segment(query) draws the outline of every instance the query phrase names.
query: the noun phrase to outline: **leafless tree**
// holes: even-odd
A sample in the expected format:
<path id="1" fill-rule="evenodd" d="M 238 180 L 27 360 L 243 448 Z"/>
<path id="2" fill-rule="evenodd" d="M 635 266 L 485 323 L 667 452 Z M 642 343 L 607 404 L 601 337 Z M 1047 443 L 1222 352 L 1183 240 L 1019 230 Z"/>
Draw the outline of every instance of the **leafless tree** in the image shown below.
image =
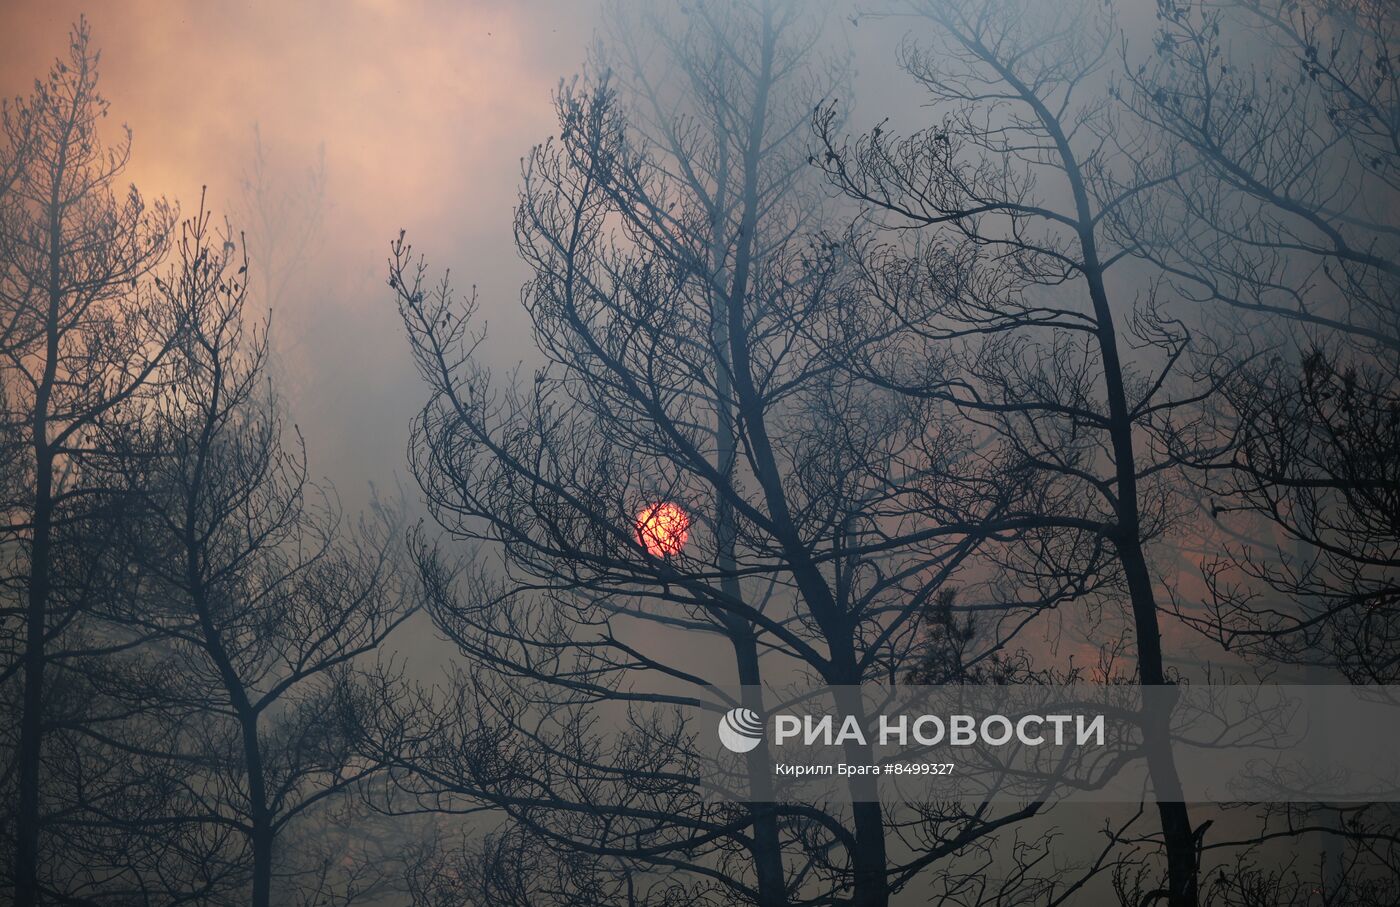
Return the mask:
<path id="1" fill-rule="evenodd" d="M 91 444 L 103 424 L 146 394 L 181 330 L 179 312 L 145 279 L 164 254 L 173 214 L 162 201 L 148 207 L 133 187 L 120 197 L 112 192 L 129 156 L 130 136 L 109 149 L 97 134 L 108 107 L 97 91 L 97 59 L 85 21 L 73 30 L 68 52 L 27 99 L 6 110 L 3 173 L 10 182 L 4 197 L 5 227 L 0 259 L 0 304 L 3 308 L 5 428 L 23 447 L 15 469 L 23 475 L 18 494 L 6 500 L 3 680 L 13 706 L 14 747 L 6 775 L 7 828 L 15 903 L 30 906 L 40 897 L 44 856 L 62 849 L 45 835 L 49 818 L 41 802 L 46 766 L 66 763 L 73 754 L 48 733 L 74 717 L 65 710 L 83 708 L 83 697 L 52 686 L 51 667 L 84 647 L 79 620 L 94 590 L 91 570 L 71 569 L 84 523 L 106 494 L 86 484 L 89 462 L 104 455 Z"/>
<path id="2" fill-rule="evenodd" d="M 1165 308 L 1151 283 L 1135 294 L 1114 281 L 1139 253 L 1133 241 L 1122 241 L 1118 223 L 1150 205 L 1154 188 L 1169 177 L 1134 166 L 1142 139 L 1116 110 L 1106 69 L 1117 34 L 1110 11 L 1088 5 L 975 2 L 911 3 L 910 7 L 934 37 L 917 32 L 901 48 L 901 64 L 929 94 L 935 123 L 901 138 L 885 122 L 854 141 L 841 138 L 834 105 L 819 110 L 815 126 L 822 151 L 814 160 L 845 194 L 863 203 L 878 224 L 914 237 L 882 242 L 858 236 L 853 243 L 865 268 L 864 285 L 923 351 L 905 364 L 872 355 L 863 368 L 871 380 L 908 395 L 949 406 L 984 434 L 993 449 L 1046 477 L 1039 525 L 1094 536 L 1111 555 L 1098 579 L 1126 598 L 1136 651 L 1136 679 L 1149 687 L 1174 683 L 1162 648 L 1162 576 L 1154 576 L 1149 546 L 1168 529 L 1179 503 L 1172 493 L 1165 437 L 1189 402 L 1213 393 L 1219 378 L 1197 379 L 1185 365 L 1196 345 L 1189 322 Z M 1199 829 L 1190 823 L 1162 714 L 1144 714 L 1148 767 L 1158 804 L 1167 868 L 1165 884 L 1150 894 L 1174 905 L 1197 904 Z"/>
<path id="3" fill-rule="evenodd" d="M 1155 215 L 1129 225 L 1146 255 L 1171 276 L 1176 291 L 1209 313 L 1214 332 L 1241 339 L 1214 369 L 1231 374 L 1199 427 L 1174 439 L 1174 454 L 1189 467 L 1212 518 L 1219 544 L 1199 558 L 1203 592 L 1179 597 L 1182 617 L 1205 636 L 1259 664 L 1304 665 L 1312 682 L 1394 683 L 1400 659 L 1394 605 L 1400 598 L 1400 461 L 1400 307 L 1400 220 L 1400 79 L 1393 66 L 1400 22 L 1392 3 L 1231 0 L 1219 3 L 1160 3 L 1153 54 L 1129 61 L 1125 96 L 1140 119 L 1162 137 L 1149 165 L 1175 174 Z M 1312 879 L 1256 867 L 1252 878 L 1281 890 L 1316 889 L 1337 902 L 1382 903 L 1395 897 L 1394 817 L 1387 807 L 1341 807 L 1316 804 L 1266 810 L 1261 843 L 1292 839 L 1322 842 L 1323 864 Z"/>
<path id="4" fill-rule="evenodd" d="M 1323 661 L 1357 683 L 1390 683 L 1396 678 L 1397 646 L 1392 605 L 1400 594 L 1400 477 L 1394 452 L 1400 426 L 1400 331 L 1396 331 L 1400 279 L 1395 202 L 1400 196 L 1400 81 L 1391 64 L 1400 21 L 1389 4 L 1240 2 L 1166 5 L 1161 13 L 1156 58 L 1140 66 L 1133 82 L 1135 111 L 1172 140 L 1178 177 L 1167 214 L 1140 230 L 1153 257 L 1173 275 L 1183 295 L 1235 314 L 1239 331 L 1254 331 L 1268 350 L 1228 384 L 1212 427 L 1223 442 L 1203 455 L 1186 447 L 1182 455 L 1201 468 L 1214 515 L 1235 543 L 1205 564 L 1212 599 L 1198 625 L 1229 647 L 1295 663 Z M 1242 32 L 1255 39 L 1240 46 L 1221 36 Z"/>
<path id="5" fill-rule="evenodd" d="M 315 161 L 297 179 L 279 172 L 264 142 L 260 126 L 254 123 L 252 150 L 249 163 L 241 179 L 240 212 L 250 226 L 247 232 L 250 256 L 259 264 L 260 302 L 273 310 L 279 309 L 292 282 L 317 244 L 326 211 L 326 170 L 324 145 L 318 146 Z"/>
<path id="6" fill-rule="evenodd" d="M 859 778 L 846 812 L 765 801 L 733 808 L 708 804 L 692 783 L 694 752 L 665 706 L 693 702 L 699 688 L 806 680 L 835 685 L 904 678 L 926 651 L 944 593 L 987 538 L 1013 548 L 1040 527 L 1021 518 L 1021 499 L 1037 490 L 971 449 L 940 403 L 893 392 L 850 372 L 844 358 L 867 339 L 843 329 L 845 248 L 816 235 L 823 215 L 804 147 L 813 104 L 831 85 L 806 59 L 815 38 L 792 3 L 697 7 L 633 35 L 557 96 L 560 134 L 528 156 L 515 227 L 518 247 L 535 274 L 523 294 L 545 365 L 525 384 L 495 382 L 482 361 L 474 297 L 460 302 L 447 278 L 433 284 L 400 236 L 389 273 L 419 369 L 433 393 L 413 435 L 414 469 L 438 524 L 497 556 L 474 569 L 427 545 L 420 560 L 433 619 L 470 659 L 441 722 L 422 730 L 391 720 L 417 807 L 447 809 L 453 793 L 505 809 L 514 827 L 487 844 L 533 897 L 573 901 L 513 854 L 521 832 L 581 855 L 573 888 L 637 902 L 881 903 L 934 868 L 958 878 L 948 858 L 980 853 L 996 830 L 1035 814 L 1040 804 L 1002 811 L 933 804 L 909 821 L 886 815 Z M 1081 566 L 1013 591 L 968 576 L 964 588 L 991 617 L 979 645 L 968 647 L 959 671 L 1014 661 L 1016 632 L 1042 610 L 1079 592 L 1088 569 Z M 688 542 L 676 552 L 649 552 L 637 515 L 659 500 L 680 505 L 692 518 Z M 610 745 L 588 733 L 583 707 L 632 703 L 631 733 Z M 1054 890 L 1030 850 L 1010 854 L 1008 888 Z M 649 53 L 665 54 L 680 84 L 656 82 Z M 697 666 L 685 650 L 714 652 Z"/>
<path id="7" fill-rule="evenodd" d="M 347 900 L 346 887 L 362 867 L 353 865 L 301 865 L 282 843 L 296 823 L 325 822 L 355 785 L 382 768 L 357 744 L 369 691 L 379 678 L 364 662 L 414 610 L 398 569 L 401 528 L 387 509 L 347 530 L 332 490 L 310 482 L 299 434 L 288 445 L 275 394 L 265 374 L 268 321 L 250 322 L 244 312 L 248 267 L 233 236 L 216 236 L 206 210 L 183 225 L 176 266 L 160 286 L 189 313 L 187 334 L 174 353 L 170 386 L 145 406 L 127 480 L 143 505 L 125 534 L 122 559 L 139 578 L 128 601 L 109 620 L 144 641 L 113 671 L 137 721 L 105 738 L 173 791 L 162 813 L 134 821 L 218 841 L 197 862 L 199 872 L 243 881 L 236 900 L 260 904 Z"/>
<path id="8" fill-rule="evenodd" d="M 243 227 L 250 258 L 255 264 L 254 303 L 278 313 L 277 334 L 271 338 L 268 370 L 294 412 L 299 394 L 298 370 L 286 367 L 305 353 L 306 338 L 316 336 L 310 324 L 298 323 L 296 310 L 287 304 L 312 288 L 305 281 L 324 237 L 325 219 L 330 205 L 326 196 L 327 175 L 324 143 L 318 145 L 314 159 L 298 172 L 285 158 L 268 147 L 260 126 L 255 123 L 252 130 L 252 148 L 242 176 L 234 216 Z"/>

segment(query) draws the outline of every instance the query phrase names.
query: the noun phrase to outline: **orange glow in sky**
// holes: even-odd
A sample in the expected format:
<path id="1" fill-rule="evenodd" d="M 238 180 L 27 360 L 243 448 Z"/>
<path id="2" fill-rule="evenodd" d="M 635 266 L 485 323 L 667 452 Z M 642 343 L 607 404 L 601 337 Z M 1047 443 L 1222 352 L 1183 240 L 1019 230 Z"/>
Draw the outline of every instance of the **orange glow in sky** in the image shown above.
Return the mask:
<path id="1" fill-rule="evenodd" d="M 279 390 L 323 471 L 349 492 L 371 479 L 388 483 L 402 459 L 402 433 L 421 392 L 399 337 L 402 327 L 383 293 L 387 243 L 405 227 L 419 250 L 478 284 L 496 348 L 508 364 L 519 360 L 530 332 L 517 295 L 527 273 L 516 255 L 511 227 L 522 154 L 558 130 L 550 92 L 582 65 L 598 4 L 502 0 L 235 0 L 223 3 L 173 3 L 166 0 L 11 0 L 0 3 L 0 96 L 25 95 L 67 49 L 70 27 L 84 13 L 100 56 L 98 89 L 111 104 L 103 138 L 115 144 L 124 122 L 134 131 L 130 162 L 116 189 L 133 182 L 148 200 L 165 196 L 189 216 L 205 188 L 218 223 L 228 214 L 234 231 L 261 229 L 243 203 L 243 182 L 251 164 L 255 124 L 262 138 L 276 185 L 296 185 L 324 152 L 325 202 L 318 232 L 272 312 Z M 274 305 L 261 297 L 249 299 L 253 311 Z M 254 260 L 249 271 L 256 276 L 270 262 Z"/>
<path id="2" fill-rule="evenodd" d="M 638 539 L 653 557 L 667 557 L 677 555 L 689 539 L 690 517 L 679 505 L 669 502 L 663 502 L 648 506 L 639 513 L 636 520 Z"/>

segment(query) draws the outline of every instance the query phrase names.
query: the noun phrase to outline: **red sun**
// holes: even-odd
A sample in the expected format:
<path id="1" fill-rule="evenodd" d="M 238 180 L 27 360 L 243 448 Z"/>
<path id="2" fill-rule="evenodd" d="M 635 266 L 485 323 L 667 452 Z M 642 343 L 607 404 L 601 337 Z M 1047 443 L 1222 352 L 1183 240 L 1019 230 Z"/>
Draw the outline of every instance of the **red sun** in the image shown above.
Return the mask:
<path id="1" fill-rule="evenodd" d="M 690 524 L 690 516 L 678 505 L 668 501 L 647 506 L 636 517 L 636 528 L 638 539 L 651 555 L 658 558 L 676 555 L 681 551 L 688 539 Z"/>

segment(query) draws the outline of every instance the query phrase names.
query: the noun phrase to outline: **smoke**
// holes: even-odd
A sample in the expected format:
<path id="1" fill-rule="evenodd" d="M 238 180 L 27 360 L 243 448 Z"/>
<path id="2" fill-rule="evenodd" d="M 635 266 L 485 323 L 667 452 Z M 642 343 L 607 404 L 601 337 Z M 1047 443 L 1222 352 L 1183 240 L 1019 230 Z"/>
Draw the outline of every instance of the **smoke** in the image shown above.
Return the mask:
<path id="1" fill-rule="evenodd" d="M 453 261 L 465 280 L 477 282 L 503 365 L 525 355 L 525 329 L 517 298 L 524 271 L 516 261 L 509 227 L 521 155 L 554 128 L 549 92 L 581 64 L 596 13 L 592 4 L 397 2 L 370 0 L 287 4 L 273 1 L 172 6 L 152 0 L 116 5 L 62 1 L 9 8 L 0 17 L 0 85 L 8 97 L 25 91 L 63 49 L 71 23 L 86 13 L 101 52 L 101 89 L 111 104 L 111 120 L 131 126 L 135 140 L 127 176 L 146 196 L 176 199 L 188 215 L 206 184 L 214 211 L 239 215 L 241 182 L 253 157 L 255 123 L 261 133 L 274 183 L 294 187 L 325 147 L 325 205 L 318 236 L 273 313 L 283 398 L 307 440 L 314 471 L 333 478 L 349 505 L 361 501 L 367 482 L 388 483 L 403 470 L 404 438 L 423 391 L 411 369 L 383 283 L 388 241 L 401 225 L 432 241 L 436 258 Z M 235 220 L 234 229 L 257 230 L 259 225 Z"/>

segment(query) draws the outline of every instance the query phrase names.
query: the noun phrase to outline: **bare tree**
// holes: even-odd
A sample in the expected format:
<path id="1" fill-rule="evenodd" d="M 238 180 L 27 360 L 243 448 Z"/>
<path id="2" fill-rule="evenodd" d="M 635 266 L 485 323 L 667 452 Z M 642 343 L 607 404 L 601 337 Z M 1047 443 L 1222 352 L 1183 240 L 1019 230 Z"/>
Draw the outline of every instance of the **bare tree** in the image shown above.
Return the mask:
<path id="1" fill-rule="evenodd" d="M 260 125 L 254 124 L 251 157 L 241 180 L 240 212 L 249 225 L 248 238 L 250 255 L 258 264 L 261 303 L 274 310 L 280 309 L 290 286 L 317 245 L 326 210 L 326 170 L 324 145 L 318 146 L 315 161 L 296 179 L 279 171 L 264 142 Z"/>
<path id="2" fill-rule="evenodd" d="M 1179 610 L 1186 623 L 1256 664 L 1304 666 L 1310 682 L 1394 683 L 1400 650 L 1393 605 L 1400 597 L 1400 467 L 1394 453 L 1400 440 L 1400 281 L 1397 209 L 1400 193 L 1400 79 L 1393 66 L 1400 21 L 1391 3 L 1234 1 L 1160 4 L 1152 56 L 1127 67 L 1130 104 L 1139 118 L 1164 139 L 1152 157 L 1158 170 L 1175 172 L 1156 215 L 1130 225 L 1145 254 L 1170 275 L 1177 292 L 1210 314 L 1213 331 L 1234 339 L 1234 352 L 1212 367 L 1231 376 L 1206 409 L 1203 425 L 1176 438 L 1173 449 L 1206 500 L 1219 543 L 1198 558 L 1202 594 L 1180 596 Z M 1389 807 L 1313 804 L 1261 809 L 1265 828 L 1252 842 L 1316 841 L 1322 857 L 1309 876 L 1257 867 L 1251 877 L 1280 891 L 1318 891 L 1337 902 L 1382 903 L 1395 897 L 1395 818 Z"/>
<path id="3" fill-rule="evenodd" d="M 145 395 L 165 356 L 181 334 L 179 314 L 144 278 L 163 256 L 173 215 L 162 201 L 149 208 L 133 187 L 119 198 L 112 192 L 129 156 L 130 136 L 108 149 L 97 133 L 108 106 L 97 92 L 97 58 L 85 20 L 72 31 L 69 51 L 28 99 L 5 112 L 6 147 L 1 171 L 11 182 L 6 193 L 0 288 L 5 337 L 3 371 L 6 429 L 22 438 L 23 495 L 6 500 L 6 583 L 4 683 L 21 685 L 12 726 L 18 728 L 13 766 L 5 775 L 16 806 L 8 818 L 15 904 L 32 905 L 40 898 L 42 855 L 56 844 L 44 839 L 48 818 L 41 802 L 46 761 L 64 762 L 67 748 L 46 746 L 49 730 L 71 716 L 53 712 L 82 703 L 50 693 L 48 670 L 62 654 L 93 590 L 89 571 L 61 571 L 60 565 L 73 561 L 76 532 L 103 492 L 84 484 L 86 461 L 103 455 L 90 444 L 101 423 Z"/>
<path id="4" fill-rule="evenodd" d="M 694 750 L 667 710 L 714 686 L 807 680 L 838 686 L 904 678 L 926 645 L 935 602 L 989 535 L 1013 548 L 1038 527 L 1019 518 L 1021 499 L 1035 490 L 970 449 L 938 403 L 892 392 L 848 371 L 843 357 L 868 338 L 842 337 L 845 250 L 815 235 L 822 216 L 803 142 L 813 103 L 830 85 L 804 61 L 815 39 L 791 3 L 691 8 L 678 27 L 663 19 L 557 96 L 560 135 L 529 155 L 516 220 L 517 245 L 535 275 L 523 294 L 546 365 L 528 383 L 499 386 L 481 361 L 474 298 L 460 303 L 447 278 L 433 285 L 400 236 L 389 271 L 419 370 L 433 392 L 413 434 L 414 470 L 439 525 L 499 556 L 472 569 L 427 545 L 420 560 L 434 621 L 474 664 L 461 672 L 441 722 L 424 729 L 389 720 L 416 807 L 445 808 L 453 795 L 503 808 L 512 822 L 498 855 L 520 882 L 550 883 L 510 856 L 519 831 L 581 855 L 573 886 L 639 902 L 787 903 L 849 896 L 854 904 L 881 904 L 935 866 L 957 877 L 949 858 L 977 853 L 995 831 L 1037 812 L 1039 803 L 1006 811 L 935 804 L 907 820 L 884 815 L 867 778 L 852 780 L 854 806 L 842 811 L 764 801 L 730 808 L 707 803 L 693 785 Z M 1070 571 L 1004 597 L 991 581 L 966 580 L 967 591 L 996 601 L 985 637 L 964 655 L 968 664 L 992 664 L 1014 650 L 1016 633 L 1039 612 L 1078 591 L 1086 570 Z M 690 516 L 689 539 L 674 550 L 650 551 L 637 519 L 657 502 L 671 502 Z M 585 706 L 633 704 L 634 724 L 621 742 L 588 734 Z M 1029 850 L 1012 855 L 1008 888 L 1053 889 Z M 654 83 L 647 53 L 666 53 L 681 86 Z M 699 648 L 715 654 L 698 667 L 684 653 Z M 570 904 L 563 891 L 525 889 Z M 870 757 L 853 743 L 852 761 Z"/>
<path id="5" fill-rule="evenodd" d="M 1156 59 L 1138 68 L 1132 98 L 1138 114 L 1172 139 L 1180 177 L 1172 182 L 1174 204 L 1162 218 L 1143 225 L 1144 248 L 1172 275 L 1183 294 L 1236 316 L 1224 329 L 1256 333 L 1267 353 L 1236 373 L 1213 414 L 1214 446 L 1201 451 L 1182 445 L 1182 456 L 1196 467 L 1230 546 L 1204 564 L 1212 600 L 1194 622 L 1227 647 L 1300 664 L 1322 660 L 1358 683 L 1392 683 L 1399 653 L 1390 603 L 1397 600 L 1396 568 L 1400 566 L 1400 476 L 1395 459 L 1400 353 L 1397 221 L 1400 83 L 1390 61 L 1400 22 L 1388 4 L 1352 3 L 1168 4 L 1161 14 Z M 1231 47 L 1221 35 L 1247 30 L 1254 42 Z M 1259 599 L 1264 588 L 1284 594 L 1287 606 Z"/>
<path id="6" fill-rule="evenodd" d="M 132 713 L 143 717 L 109 742 L 141 759 L 147 771 L 178 779 L 164 813 L 139 821 L 215 837 L 222 846 L 202 856 L 202 872 L 246 879 L 245 895 L 251 904 L 328 902 L 331 890 L 345 891 L 325 866 L 304 866 L 280 845 L 296 822 L 325 821 L 347 792 L 381 768 L 357 743 L 370 683 L 364 662 L 414 610 L 397 569 L 400 526 L 387 510 L 347 531 L 332 491 L 309 482 L 300 436 L 287 445 L 278 403 L 265 374 L 267 323 L 245 320 L 247 258 L 239 258 L 233 236 L 216 236 L 204 210 L 182 227 L 178 264 L 160 286 L 188 312 L 188 334 L 176 350 L 173 382 L 143 413 L 128 480 L 142 502 L 142 514 L 127 530 L 123 558 L 140 577 L 130 600 L 111 619 L 145 641 L 122 668 Z M 344 884 L 356 867 L 334 870 Z"/>
<path id="7" fill-rule="evenodd" d="M 270 356 L 267 368 L 294 413 L 299 395 L 299 380 L 296 371 L 286 366 L 305 354 L 306 338 L 316 336 L 311 324 L 299 323 L 296 311 L 286 303 L 311 289 L 305 281 L 324 235 L 325 220 L 329 205 L 326 193 L 327 177 L 324 143 L 318 145 L 314 159 L 298 172 L 282 155 L 275 154 L 266 143 L 260 126 L 255 123 L 252 130 L 252 148 L 240 181 L 240 191 L 234 214 L 243 228 L 250 257 L 256 264 L 253 290 L 256 303 L 278 313 L 277 335 L 270 338 Z"/>
<path id="8" fill-rule="evenodd" d="M 1176 507 L 1168 480 L 1165 436 L 1185 404 L 1215 391 L 1214 375 L 1197 383 L 1185 365 L 1194 346 L 1190 325 L 1164 308 L 1151 284 L 1135 297 L 1115 292 L 1110 277 L 1139 253 L 1133 242 L 1120 240 L 1119 221 L 1137 216 L 1166 176 L 1134 167 L 1140 134 L 1123 128 L 1104 69 L 1116 31 L 1110 13 L 1080 6 L 979 2 L 912 3 L 911 8 L 936 36 L 927 44 L 911 38 L 901 49 L 901 64 L 927 91 L 939 117 L 934 124 L 901 139 L 885 123 L 851 143 L 839 137 L 834 105 L 819 110 L 815 130 L 824 151 L 815 161 L 842 190 L 888 226 L 916 233 L 913 241 L 857 244 L 868 290 L 923 348 L 921 367 L 871 358 L 864 368 L 871 380 L 905 394 L 946 404 L 986 434 L 990 446 L 1047 478 L 1039 525 L 1093 536 L 1113 555 L 1099 581 L 1125 594 L 1135 642 L 1137 681 L 1153 687 L 1174 683 L 1162 647 L 1160 575 L 1155 578 L 1148 548 L 1167 528 Z M 1165 713 L 1144 714 L 1148 767 L 1158 804 L 1168 872 L 1159 892 L 1173 905 L 1197 904 L 1199 829 L 1192 827 L 1169 745 Z"/>

